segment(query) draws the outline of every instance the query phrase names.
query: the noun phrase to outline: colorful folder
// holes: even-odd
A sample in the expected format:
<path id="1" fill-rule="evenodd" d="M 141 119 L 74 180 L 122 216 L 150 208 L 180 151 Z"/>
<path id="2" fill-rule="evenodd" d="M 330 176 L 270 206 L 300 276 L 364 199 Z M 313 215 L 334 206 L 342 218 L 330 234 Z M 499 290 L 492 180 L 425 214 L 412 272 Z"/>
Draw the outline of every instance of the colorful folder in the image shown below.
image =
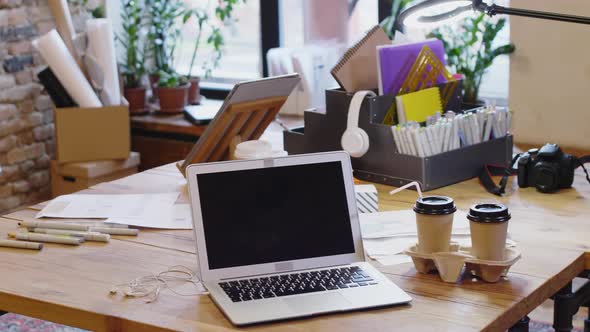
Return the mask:
<path id="1" fill-rule="evenodd" d="M 379 90 L 379 95 L 389 94 L 398 95 L 403 84 L 423 47 L 427 45 L 441 62 L 446 65 L 445 58 L 444 47 L 441 41 L 437 39 L 429 39 L 424 41 L 406 44 L 385 45 L 377 47 L 377 55 Z M 443 83 L 447 81 L 442 74 L 437 78 L 436 83 Z"/>

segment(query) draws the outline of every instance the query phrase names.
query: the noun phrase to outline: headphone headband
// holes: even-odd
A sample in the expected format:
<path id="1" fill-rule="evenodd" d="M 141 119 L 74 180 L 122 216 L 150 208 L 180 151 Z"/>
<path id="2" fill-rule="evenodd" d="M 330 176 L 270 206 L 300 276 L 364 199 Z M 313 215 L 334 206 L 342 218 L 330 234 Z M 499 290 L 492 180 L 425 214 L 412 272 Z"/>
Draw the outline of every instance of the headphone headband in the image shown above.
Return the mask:
<path id="1" fill-rule="evenodd" d="M 355 92 L 353 96 L 349 105 L 347 125 L 347 129 L 358 128 L 358 124 L 360 115 L 360 110 L 362 103 L 364 99 L 367 95 L 375 97 L 376 95 L 374 92 L 369 90 L 363 90 Z"/>

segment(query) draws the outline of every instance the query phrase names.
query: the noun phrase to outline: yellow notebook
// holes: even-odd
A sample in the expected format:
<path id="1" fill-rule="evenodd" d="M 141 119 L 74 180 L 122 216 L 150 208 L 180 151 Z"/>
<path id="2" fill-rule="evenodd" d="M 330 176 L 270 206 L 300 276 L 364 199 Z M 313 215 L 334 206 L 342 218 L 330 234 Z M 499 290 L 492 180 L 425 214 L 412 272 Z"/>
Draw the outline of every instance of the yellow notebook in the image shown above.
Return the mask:
<path id="1" fill-rule="evenodd" d="M 427 117 L 435 115 L 437 111 L 442 113 L 442 106 L 439 88 L 438 87 L 434 87 L 402 95 L 396 97 L 397 110 L 399 123 L 414 121 L 419 123 L 427 121 Z"/>

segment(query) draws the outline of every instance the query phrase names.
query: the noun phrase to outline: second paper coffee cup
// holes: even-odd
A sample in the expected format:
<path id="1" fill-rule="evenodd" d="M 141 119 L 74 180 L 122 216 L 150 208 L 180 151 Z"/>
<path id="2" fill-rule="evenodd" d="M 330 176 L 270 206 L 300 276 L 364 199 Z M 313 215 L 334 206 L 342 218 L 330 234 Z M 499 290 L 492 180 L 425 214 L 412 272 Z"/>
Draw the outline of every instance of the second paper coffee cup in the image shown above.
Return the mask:
<path id="1" fill-rule="evenodd" d="M 438 252 L 444 252 L 449 251 L 453 219 L 454 213 L 456 209 L 453 199 L 445 196 L 425 196 L 417 200 L 414 209 L 416 216 L 418 239 L 418 251 L 427 254 Z"/>
<path id="2" fill-rule="evenodd" d="M 507 207 L 501 204 L 476 204 L 470 208 L 469 213 L 467 217 L 470 221 L 470 229 L 472 244 L 472 253 L 477 259 L 499 261 L 504 260 L 508 223 L 511 217 Z"/>

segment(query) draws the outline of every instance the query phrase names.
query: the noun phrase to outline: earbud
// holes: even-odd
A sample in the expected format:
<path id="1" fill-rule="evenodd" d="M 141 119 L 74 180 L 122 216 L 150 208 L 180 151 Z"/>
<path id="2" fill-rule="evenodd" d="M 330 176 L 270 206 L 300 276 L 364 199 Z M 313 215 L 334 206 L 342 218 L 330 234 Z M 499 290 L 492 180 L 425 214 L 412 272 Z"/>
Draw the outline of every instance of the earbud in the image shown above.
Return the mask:
<path id="1" fill-rule="evenodd" d="M 376 96 L 374 92 L 366 90 L 359 91 L 354 94 L 350 103 L 348 113 L 347 127 L 341 139 L 341 147 L 353 157 L 358 158 L 362 157 L 369 149 L 369 137 L 367 133 L 358 126 L 360 110 L 363 101 L 366 96 Z"/>

